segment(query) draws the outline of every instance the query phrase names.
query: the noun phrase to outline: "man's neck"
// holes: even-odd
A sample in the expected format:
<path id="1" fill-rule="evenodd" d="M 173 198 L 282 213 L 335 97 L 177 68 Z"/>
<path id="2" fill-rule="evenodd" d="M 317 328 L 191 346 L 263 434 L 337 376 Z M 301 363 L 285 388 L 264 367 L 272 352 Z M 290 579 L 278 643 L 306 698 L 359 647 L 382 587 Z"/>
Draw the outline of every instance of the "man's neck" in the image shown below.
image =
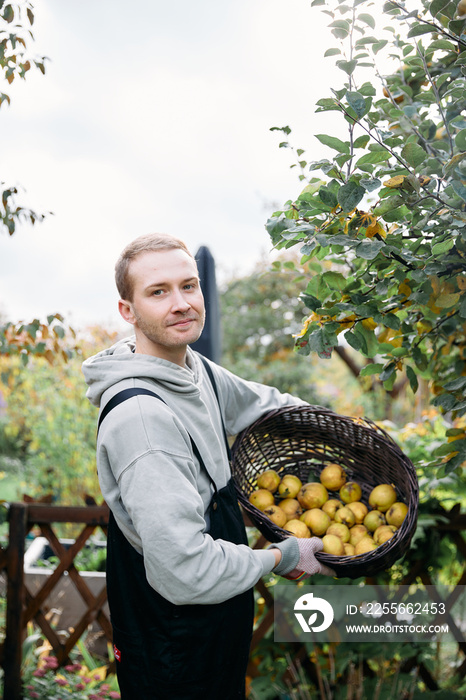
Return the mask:
<path id="1" fill-rule="evenodd" d="M 140 338 L 136 337 L 135 352 L 137 354 L 145 354 L 165 360 L 184 368 L 186 364 L 187 346 L 172 348 L 168 348 L 156 345 L 144 337 Z"/>

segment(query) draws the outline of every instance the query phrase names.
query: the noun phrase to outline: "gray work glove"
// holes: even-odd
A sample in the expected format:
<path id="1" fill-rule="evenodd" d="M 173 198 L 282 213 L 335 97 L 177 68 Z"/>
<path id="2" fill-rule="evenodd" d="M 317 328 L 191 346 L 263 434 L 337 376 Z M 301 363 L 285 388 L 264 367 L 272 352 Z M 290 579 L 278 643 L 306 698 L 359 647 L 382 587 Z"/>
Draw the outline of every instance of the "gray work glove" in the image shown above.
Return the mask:
<path id="1" fill-rule="evenodd" d="M 291 536 L 281 542 L 272 544 L 270 548 L 276 548 L 280 549 L 282 553 L 282 557 L 278 565 L 273 569 L 273 573 L 294 580 L 304 578 L 319 573 L 330 576 L 335 576 L 335 572 L 328 567 L 322 564 L 316 559 L 315 554 L 323 549 L 323 544 L 321 539 L 316 537 L 306 538 L 298 538 Z"/>

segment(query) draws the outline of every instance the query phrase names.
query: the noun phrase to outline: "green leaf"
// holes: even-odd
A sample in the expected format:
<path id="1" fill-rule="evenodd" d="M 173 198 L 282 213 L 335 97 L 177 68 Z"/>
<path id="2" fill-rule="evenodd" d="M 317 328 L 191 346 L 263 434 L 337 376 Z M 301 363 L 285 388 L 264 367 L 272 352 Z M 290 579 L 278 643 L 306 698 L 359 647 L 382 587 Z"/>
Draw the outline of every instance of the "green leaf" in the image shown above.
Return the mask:
<path id="1" fill-rule="evenodd" d="M 334 35 L 335 36 L 340 39 L 344 39 L 348 36 L 350 29 L 350 23 L 345 20 L 336 20 L 329 25 Z"/>
<path id="2" fill-rule="evenodd" d="M 347 284 L 347 280 L 345 276 L 341 273 L 333 271 L 325 271 L 322 276 L 330 289 L 334 289 L 343 290 Z"/>
<path id="3" fill-rule="evenodd" d="M 448 391 L 456 391 L 465 387 L 466 387 L 466 377 L 460 377 L 445 384 L 444 389 Z"/>
<path id="4" fill-rule="evenodd" d="M 455 47 L 453 43 L 445 39 L 438 39 L 430 43 L 428 49 L 431 50 L 441 50 L 454 51 Z"/>
<path id="5" fill-rule="evenodd" d="M 281 238 L 281 234 L 286 230 L 294 226 L 295 224 L 294 220 L 288 219 L 282 215 L 278 217 L 273 217 L 268 219 L 265 225 L 266 229 L 270 236 L 274 245 L 275 245 L 279 242 Z"/>
<path id="6" fill-rule="evenodd" d="M 466 318 L 466 295 L 463 295 L 463 297 L 461 303 L 459 307 L 458 312 L 461 317 L 462 318 Z"/>
<path id="7" fill-rule="evenodd" d="M 320 108 L 315 111 L 318 112 L 335 110 L 340 111 L 340 108 L 334 98 L 323 98 L 316 101 L 316 105 Z"/>
<path id="8" fill-rule="evenodd" d="M 338 201 L 345 212 L 349 212 L 353 210 L 365 195 L 365 189 L 353 181 L 350 181 L 341 187 L 338 192 Z"/>
<path id="9" fill-rule="evenodd" d="M 459 435 L 463 435 L 464 431 L 462 428 L 453 428 L 446 430 L 445 434 L 447 438 L 448 437 L 455 437 Z"/>
<path id="10" fill-rule="evenodd" d="M 336 150 L 341 153 L 348 154 L 350 153 L 350 146 L 348 142 L 344 142 L 339 139 L 335 137 L 329 136 L 325 134 L 315 134 L 316 138 L 323 144 L 327 146 Z"/>
<path id="11" fill-rule="evenodd" d="M 313 240 L 301 247 L 300 252 L 303 256 L 307 256 L 311 255 L 317 246 L 317 241 Z"/>
<path id="12" fill-rule="evenodd" d="M 372 84 L 372 83 L 365 82 L 359 89 L 359 92 L 365 96 L 373 96 L 377 95 L 376 90 Z"/>
<path id="13" fill-rule="evenodd" d="M 378 53 L 381 49 L 382 49 L 388 44 L 388 40 L 381 40 L 374 44 L 372 48 L 374 54 Z"/>
<path id="14" fill-rule="evenodd" d="M 418 347 L 413 347 L 412 355 L 417 367 L 422 371 L 423 371 L 427 368 L 428 362 L 427 358 L 421 351 Z"/>
<path id="15" fill-rule="evenodd" d="M 14 17 L 14 11 L 11 5 L 7 5 L 3 11 L 3 18 L 7 23 L 11 23 L 13 21 Z"/>
<path id="16" fill-rule="evenodd" d="M 360 372 L 360 376 L 368 376 L 376 374 L 379 374 L 383 369 L 384 365 L 380 363 L 371 363 L 361 368 Z"/>
<path id="17" fill-rule="evenodd" d="M 327 50 L 326 50 L 324 54 L 324 57 L 328 57 L 341 54 L 341 53 L 340 49 L 335 48 L 331 48 Z"/>
<path id="18" fill-rule="evenodd" d="M 342 20 L 336 20 L 329 24 L 328 26 L 333 28 L 337 27 L 340 28 L 345 29 L 348 31 L 350 30 L 350 26 L 351 26 L 349 21 L 341 19 Z"/>
<path id="19" fill-rule="evenodd" d="M 371 260 L 375 258 L 384 246 L 385 242 L 373 239 L 366 239 L 360 242 L 355 248 L 355 253 L 360 257 L 366 260 Z"/>
<path id="20" fill-rule="evenodd" d="M 435 397 L 431 402 L 433 406 L 441 407 L 445 411 L 453 410 L 452 409 L 456 403 L 455 397 L 450 394 L 444 393 Z"/>
<path id="21" fill-rule="evenodd" d="M 286 126 L 282 127 L 272 127 L 271 126 L 270 131 L 281 131 L 287 135 L 288 135 L 291 133 L 291 129 L 289 126 Z"/>
<path id="22" fill-rule="evenodd" d="M 363 350 L 364 354 L 369 357 L 374 357 L 378 352 L 379 348 L 379 344 L 375 335 L 374 331 L 367 328 L 359 322 L 356 327 L 355 332 L 364 338 L 364 344 L 365 346 Z"/>
<path id="23" fill-rule="evenodd" d="M 462 162 L 466 157 L 466 152 L 460 153 L 455 155 L 444 165 L 443 170 L 445 175 L 449 175 L 459 167 Z"/>
<path id="24" fill-rule="evenodd" d="M 437 16 L 441 11 L 444 8 L 449 4 L 450 0 L 433 0 L 430 4 L 429 6 L 429 10 L 433 17 L 437 17 Z"/>
<path id="25" fill-rule="evenodd" d="M 346 94 L 346 98 L 350 107 L 354 110 L 359 120 L 367 113 L 368 109 L 366 105 L 366 98 L 358 92 L 349 92 Z M 368 103 L 370 107 L 370 102 L 368 99 Z"/>
<path id="26" fill-rule="evenodd" d="M 457 146 L 458 150 L 463 152 L 466 151 L 466 129 L 461 129 L 458 133 L 455 138 L 455 145 Z"/>
<path id="27" fill-rule="evenodd" d="M 462 19 L 457 19 L 453 20 L 448 23 L 448 30 L 459 36 L 461 36 L 464 32 L 465 27 L 466 23 L 466 20 Z"/>
<path id="28" fill-rule="evenodd" d="M 359 137 L 354 141 L 354 148 L 365 148 L 370 139 L 370 135 L 363 135 Z"/>
<path id="29" fill-rule="evenodd" d="M 413 26 L 409 31 L 407 37 L 411 38 L 429 33 L 436 31 L 435 27 L 419 24 Z"/>
<path id="30" fill-rule="evenodd" d="M 337 198 L 334 192 L 330 191 L 327 187 L 321 187 L 319 191 L 319 196 L 323 203 L 331 207 L 331 209 L 337 206 L 338 202 Z"/>
<path id="31" fill-rule="evenodd" d="M 454 451 L 456 451 L 456 449 L 454 448 L 452 443 L 443 443 L 434 449 L 432 454 L 436 457 L 441 457 L 449 454 Z M 458 441 L 454 441 L 455 443 Z"/>
<path id="32" fill-rule="evenodd" d="M 448 73 L 443 73 L 445 74 L 439 76 L 436 80 L 435 82 L 437 89 L 438 91 L 442 85 L 450 79 L 450 74 Z M 466 60 L 466 55 L 465 58 Z"/>
<path id="33" fill-rule="evenodd" d="M 440 308 L 446 308 L 444 309 L 450 308 L 456 305 L 460 298 L 460 293 L 453 293 L 451 294 L 442 294 L 436 299 L 435 304 Z"/>
<path id="34" fill-rule="evenodd" d="M 385 213 L 383 216 L 385 222 L 390 223 L 406 220 L 406 217 L 409 216 L 410 211 L 408 207 L 404 205 L 402 205 Z"/>
<path id="35" fill-rule="evenodd" d="M 363 346 L 364 342 L 363 338 L 351 331 L 347 331 L 344 335 L 346 341 L 351 347 L 357 351 L 361 351 Z"/>
<path id="36" fill-rule="evenodd" d="M 381 202 L 378 206 L 374 208 L 373 213 L 377 216 L 383 216 L 393 209 L 400 207 L 403 202 L 402 198 L 398 195 L 394 195 L 383 200 Z"/>
<path id="37" fill-rule="evenodd" d="M 35 339 L 38 330 L 38 326 L 36 324 L 32 323 L 25 326 L 25 330 L 31 335 L 31 337 Z"/>
<path id="38" fill-rule="evenodd" d="M 356 167 L 367 164 L 378 164 L 385 161 L 389 160 L 391 156 L 390 152 L 387 150 L 383 150 L 379 151 L 374 151 L 364 155 L 356 162 Z"/>
<path id="39" fill-rule="evenodd" d="M 401 152 L 402 157 L 404 158 L 411 167 L 416 168 L 424 161 L 427 156 L 427 154 L 422 147 L 417 144 L 409 142 L 405 146 Z"/>
<path id="40" fill-rule="evenodd" d="M 388 313 L 383 315 L 383 324 L 387 327 L 393 330 L 399 330 L 400 328 L 401 323 L 399 317 L 395 315 L 397 314 L 392 313 Z"/>
<path id="41" fill-rule="evenodd" d="M 380 375 L 380 381 L 384 382 L 388 380 L 395 372 L 396 374 L 396 366 L 394 362 L 390 362 L 384 369 Z"/>
<path id="42" fill-rule="evenodd" d="M 364 178 L 360 180 L 361 187 L 362 185 L 368 192 L 372 192 L 380 187 L 382 183 L 381 182 L 378 178 L 376 178 L 366 179 Z"/>
<path id="43" fill-rule="evenodd" d="M 415 372 L 412 367 L 408 366 L 407 365 L 406 371 L 408 379 L 410 383 L 411 389 L 415 394 L 419 387 L 417 376 Z"/>
<path id="44" fill-rule="evenodd" d="M 459 467 L 461 467 L 465 459 L 463 454 L 458 454 L 451 458 L 443 467 L 445 476 L 449 474 Z M 453 446 L 452 449 L 453 452 Z"/>
<path id="45" fill-rule="evenodd" d="M 365 13 L 361 13 L 358 17 L 359 20 L 364 22 L 368 25 L 373 29 L 375 29 L 375 22 L 374 18 L 370 15 Z"/>
<path id="46" fill-rule="evenodd" d="M 323 357 L 327 357 L 328 355 L 336 344 L 335 342 L 332 342 L 333 336 L 331 337 L 328 336 L 323 327 L 315 330 L 309 335 L 308 340 L 309 350 L 317 353 Z"/>
<path id="47" fill-rule="evenodd" d="M 347 61 L 341 60 L 336 62 L 336 65 L 343 71 L 348 75 L 352 75 L 357 65 L 357 61 L 353 59 L 354 60 Z"/>
<path id="48" fill-rule="evenodd" d="M 393 372 L 389 378 L 383 382 L 383 386 L 386 391 L 389 392 L 393 389 L 396 379 L 396 372 Z"/>
<path id="49" fill-rule="evenodd" d="M 329 290 L 322 275 L 314 275 L 311 279 L 306 289 L 306 293 L 311 295 L 319 299 L 325 298 L 328 294 Z"/>
<path id="50" fill-rule="evenodd" d="M 445 240 L 437 243 L 432 246 L 432 253 L 435 255 L 442 255 L 450 250 L 454 245 L 454 241 L 452 238 L 448 238 Z"/>
<path id="51" fill-rule="evenodd" d="M 320 307 L 320 301 L 315 297 L 309 294 L 305 293 L 301 293 L 299 297 L 306 307 L 312 311 L 314 311 L 318 308 Z"/>

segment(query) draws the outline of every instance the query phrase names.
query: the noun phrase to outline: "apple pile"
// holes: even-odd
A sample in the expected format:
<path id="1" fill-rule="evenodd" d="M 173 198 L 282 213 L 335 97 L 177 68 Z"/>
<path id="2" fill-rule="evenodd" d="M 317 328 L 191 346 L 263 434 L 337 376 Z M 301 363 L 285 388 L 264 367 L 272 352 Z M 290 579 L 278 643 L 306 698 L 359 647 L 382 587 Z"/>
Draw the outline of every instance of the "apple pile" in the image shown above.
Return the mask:
<path id="1" fill-rule="evenodd" d="M 249 502 L 258 508 L 274 523 L 297 537 L 306 538 L 313 536 L 322 537 L 323 551 L 335 556 L 353 556 L 372 551 L 392 537 L 401 525 L 408 512 L 408 506 L 398 500 L 394 486 L 390 484 L 379 484 L 372 489 L 367 504 L 363 502 L 361 485 L 354 481 L 348 481 L 346 471 L 339 464 L 329 463 L 323 469 L 317 482 L 302 483 L 297 476 L 288 473 L 281 478 L 274 469 L 265 470 L 257 479 L 257 486 L 249 497 Z"/>

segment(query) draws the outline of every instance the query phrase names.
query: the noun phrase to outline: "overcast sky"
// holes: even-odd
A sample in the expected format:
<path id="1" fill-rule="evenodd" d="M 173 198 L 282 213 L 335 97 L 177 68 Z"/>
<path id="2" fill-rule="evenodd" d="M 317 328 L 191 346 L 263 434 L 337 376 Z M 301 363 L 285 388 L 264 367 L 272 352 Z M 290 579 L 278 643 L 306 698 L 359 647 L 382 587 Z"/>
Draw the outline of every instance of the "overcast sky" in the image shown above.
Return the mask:
<path id="1" fill-rule="evenodd" d="M 326 47 L 335 44 L 324 15 L 307 0 L 85 0 L 36 0 L 33 52 L 48 57 L 46 76 L 30 73 L 27 79 L 2 88 L 12 96 L 12 104 L 0 110 L 2 134 L 1 180 L 25 188 L 20 201 L 40 211 L 54 212 L 43 224 L 20 226 L 14 236 L 0 235 L 0 311 L 12 320 L 26 320 L 60 311 L 76 327 L 97 323 L 114 326 L 120 323 L 113 280 L 114 263 L 124 245 L 140 234 L 159 230 L 182 237 L 193 251 L 207 244 L 216 261 L 219 280 L 237 271 L 248 272 L 262 255 L 269 255 L 270 244 L 264 225 L 275 203 L 280 205 L 301 190 L 296 169 L 290 170 L 291 152 L 277 147 L 283 137 L 269 127 L 291 125 L 295 145 L 304 148 L 309 161 L 331 154 L 312 135 L 329 131 L 329 113 L 315 115 L 315 100 L 330 95 L 334 60 L 322 58 Z M 343 77 L 340 71 L 332 86 L 341 87 Z"/>

